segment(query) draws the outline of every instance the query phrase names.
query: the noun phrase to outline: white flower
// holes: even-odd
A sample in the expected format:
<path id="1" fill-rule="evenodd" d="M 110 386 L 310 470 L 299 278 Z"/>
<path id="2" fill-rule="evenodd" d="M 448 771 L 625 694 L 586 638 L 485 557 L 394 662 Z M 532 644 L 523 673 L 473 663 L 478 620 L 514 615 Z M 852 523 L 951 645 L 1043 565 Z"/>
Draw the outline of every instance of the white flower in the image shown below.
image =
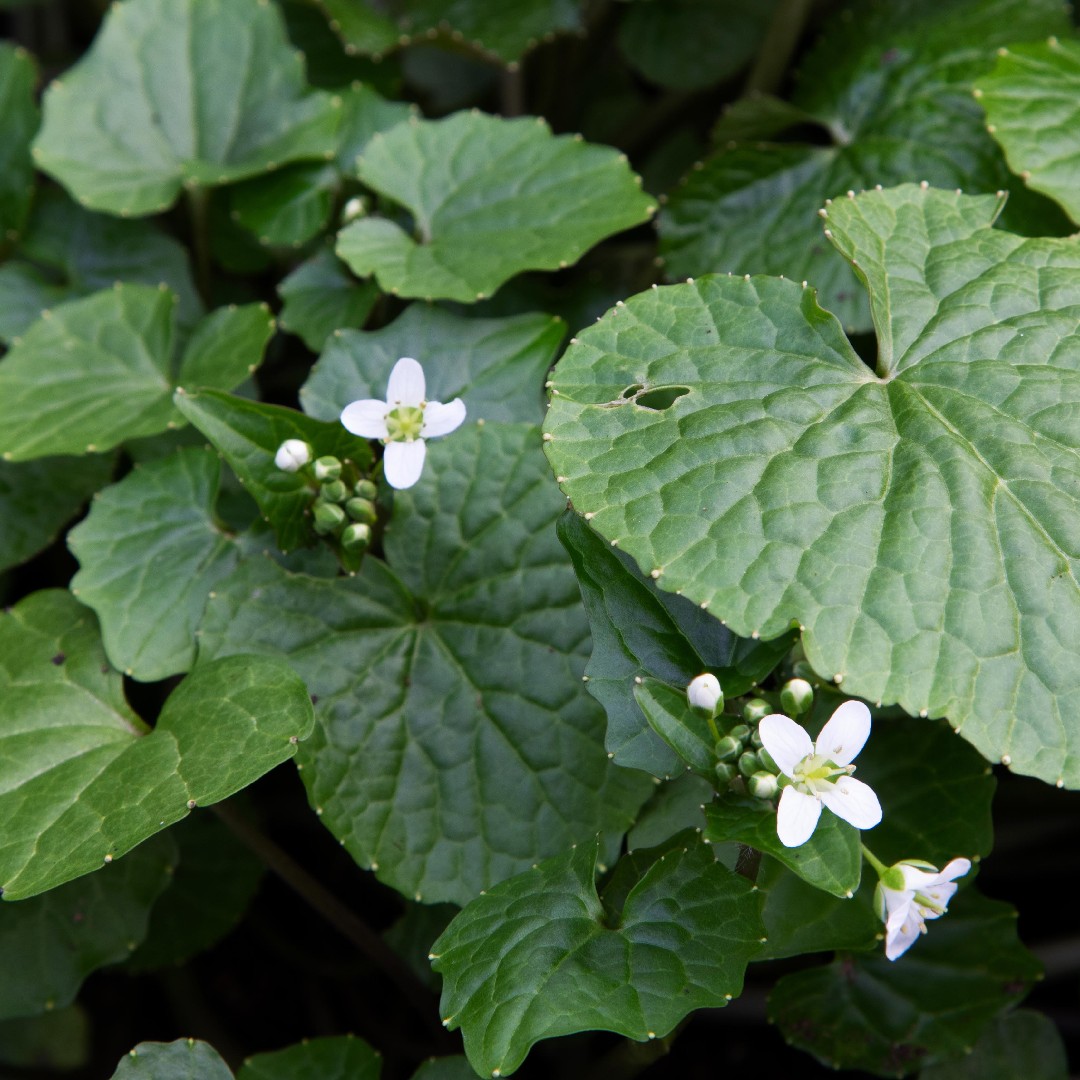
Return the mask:
<path id="1" fill-rule="evenodd" d="M 691 707 L 701 710 L 711 715 L 715 714 L 718 703 L 722 705 L 723 697 L 721 686 L 716 676 L 710 673 L 704 673 L 691 680 L 687 687 L 687 698 Z"/>
<path id="2" fill-rule="evenodd" d="M 879 801 L 869 786 L 850 777 L 855 768 L 850 763 L 863 747 L 870 732 L 871 720 L 869 710 L 863 703 L 851 700 L 840 705 L 823 728 L 815 745 L 805 729 L 785 715 L 771 714 L 761 719 L 758 728 L 762 743 L 780 770 L 791 782 L 783 791 L 778 807 L 777 830 L 780 841 L 786 847 L 799 847 L 811 837 L 819 819 L 822 802 L 835 814 L 859 829 L 868 829 L 878 824 L 882 817 Z"/>
<path id="3" fill-rule="evenodd" d="M 341 415 L 341 422 L 351 433 L 367 438 L 380 438 L 386 445 L 383 461 L 385 478 L 393 488 L 403 489 L 413 486 L 421 475 L 426 453 L 425 440 L 450 433 L 463 423 L 467 412 L 463 402 L 459 397 L 446 404 L 425 400 L 425 378 L 421 365 L 413 358 L 400 358 L 391 372 L 387 387 L 387 400 L 367 399 L 355 401 L 345 407 Z"/>
<path id="4" fill-rule="evenodd" d="M 302 440 L 296 439 L 288 439 L 283 442 L 276 452 L 274 460 L 277 468 L 290 473 L 296 472 L 310 461 L 312 453 L 310 446 Z"/>
<path id="5" fill-rule="evenodd" d="M 879 916 L 886 925 L 885 949 L 888 960 L 897 960 L 926 929 L 926 921 L 938 918 L 945 913 L 949 902 L 957 890 L 955 879 L 967 875 L 972 865 L 967 858 L 955 858 L 941 872 L 931 864 L 907 859 L 892 866 L 882 875 L 875 893 L 875 901 Z"/>

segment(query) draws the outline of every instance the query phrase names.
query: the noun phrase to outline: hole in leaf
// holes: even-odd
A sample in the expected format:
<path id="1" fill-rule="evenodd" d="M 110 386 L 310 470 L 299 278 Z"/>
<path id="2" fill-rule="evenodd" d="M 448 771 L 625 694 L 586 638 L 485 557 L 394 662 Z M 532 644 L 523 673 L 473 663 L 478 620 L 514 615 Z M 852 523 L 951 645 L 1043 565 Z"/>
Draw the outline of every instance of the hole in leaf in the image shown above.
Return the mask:
<path id="1" fill-rule="evenodd" d="M 625 399 L 631 399 L 645 388 L 642 384 L 635 383 L 630 385 L 622 392 L 621 397 Z"/>
<path id="2" fill-rule="evenodd" d="M 676 400 L 689 393 L 689 388 L 682 386 L 673 386 L 654 389 L 640 395 L 635 402 L 642 407 L 658 411 L 662 411 L 671 407 Z"/>

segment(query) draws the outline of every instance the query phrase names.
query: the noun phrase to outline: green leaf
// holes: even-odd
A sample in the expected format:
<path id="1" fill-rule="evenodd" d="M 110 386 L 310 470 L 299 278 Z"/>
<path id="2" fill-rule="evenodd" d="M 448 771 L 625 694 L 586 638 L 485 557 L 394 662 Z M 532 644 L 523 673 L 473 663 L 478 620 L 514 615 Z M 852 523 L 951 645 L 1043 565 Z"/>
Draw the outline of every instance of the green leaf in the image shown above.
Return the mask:
<path id="1" fill-rule="evenodd" d="M 321 249 L 282 280 L 277 289 L 283 303 L 279 319 L 282 328 L 298 335 L 313 352 L 321 352 L 333 331 L 342 328 L 363 326 L 380 293 L 373 282 L 356 280 L 329 249 Z"/>
<path id="2" fill-rule="evenodd" d="M 111 1080 L 233 1080 L 233 1074 L 219 1054 L 207 1043 L 190 1038 L 176 1040 L 170 1043 L 141 1042 L 120 1060 Z"/>
<path id="3" fill-rule="evenodd" d="M 179 297 L 177 316 L 179 328 L 189 330 L 204 312 L 193 280 L 186 249 L 147 220 L 126 220 L 91 212 L 79 206 L 57 188 L 48 187 L 38 193 L 24 236 L 15 257 L 0 267 L 0 340 L 9 341 L 22 335 L 40 317 L 44 309 L 112 286 L 118 281 L 167 286 Z"/>
<path id="4" fill-rule="evenodd" d="M 426 904 L 404 900 L 405 912 L 383 934 L 384 940 L 407 964 L 417 978 L 435 994 L 439 993 L 440 981 L 437 975 L 432 971 L 429 958 L 432 944 L 442 933 L 460 908 L 453 904 Z"/>
<path id="5" fill-rule="evenodd" d="M 777 133 L 772 122 L 745 144 L 727 145 L 686 178 L 660 216 L 661 251 L 669 277 L 697 276 L 708 272 L 765 273 L 807 281 L 819 291 L 823 304 L 854 332 L 871 328 L 866 300 L 850 267 L 835 259 L 821 239 L 813 217 L 827 200 L 860 189 L 924 179 L 942 188 L 992 192 L 1009 184 L 1009 173 L 971 94 L 972 81 L 992 65 L 995 47 L 1020 39 L 1068 32 L 1068 19 L 1057 0 L 898 0 L 889 4 L 862 4 L 851 19 L 834 19 L 802 66 L 792 104 L 830 135 L 830 146 L 797 142 L 760 143 Z M 1007 224 L 1023 232 L 1029 227 L 1019 217 Z M 1041 220 L 1030 224 L 1042 232 Z"/>
<path id="6" fill-rule="evenodd" d="M 144 940 L 128 959 L 125 970 L 136 974 L 157 969 L 181 965 L 222 939 L 243 917 L 262 880 L 264 865 L 212 814 L 192 814 L 167 832 L 179 850 L 179 861 L 169 886 L 153 907 Z M 97 881 L 104 875 L 96 874 L 80 880 Z M 118 866 L 124 866 L 131 860 L 125 859 Z"/>
<path id="7" fill-rule="evenodd" d="M 34 182 L 30 145 L 38 126 L 39 116 L 34 94 L 37 74 L 33 60 L 24 49 L 0 41 L 0 252 L 21 233 L 30 206 Z"/>
<path id="8" fill-rule="evenodd" d="M 113 464 L 109 457 L 88 458 L 49 458 L 16 464 L 0 461 L 0 570 L 22 563 L 52 542 L 64 524 L 71 519 L 91 495 L 108 480 Z"/>
<path id="9" fill-rule="evenodd" d="M 84 1010 L 78 1004 L 30 1018 L 23 1017 L 16 1020 L 0 1022 L 0 1064 L 40 1070 L 49 1069 L 57 1072 L 86 1068 L 91 1053 L 90 1023 Z"/>
<path id="10" fill-rule="evenodd" d="M 737 0 L 670 0 L 664 3 L 637 0 L 628 6 L 620 24 L 618 36 L 619 47 L 631 65 L 654 83 L 675 89 L 692 90 L 709 86 L 735 75 L 752 59 L 771 20 L 776 0 L 747 4 Z"/>
<path id="11" fill-rule="evenodd" d="M 337 156 L 337 167 L 345 176 L 354 177 L 356 173 L 357 158 L 367 147 L 372 138 L 377 134 L 385 132 L 410 118 L 419 116 L 419 109 L 411 103 L 387 100 L 371 87 L 362 83 L 356 83 L 342 92 L 343 105 Z"/>
<path id="12" fill-rule="evenodd" d="M 362 53 L 378 59 L 398 45 L 401 35 L 392 19 L 368 6 L 363 0 L 316 0 L 325 14 L 331 28 L 344 44 L 346 52 L 350 55 Z"/>
<path id="13" fill-rule="evenodd" d="M 214 451 L 194 447 L 137 467 L 121 481 L 99 493 L 86 519 L 72 530 L 67 543 L 82 567 L 71 581 L 72 593 L 99 615 L 106 654 L 113 666 L 142 681 L 153 681 L 190 670 L 195 658 L 194 636 L 210 589 L 236 566 L 239 554 L 234 538 L 225 531 L 214 515 L 221 467 Z"/>
<path id="14" fill-rule="evenodd" d="M 588 633 L 573 578 L 552 528 L 564 502 L 548 477 L 531 425 L 471 425 L 429 445 L 424 474 L 415 488 L 395 493 L 393 518 L 383 538 L 386 563 L 369 555 L 355 578 L 329 580 L 289 574 L 267 561 L 244 564 L 216 590 L 201 631 L 201 656 L 252 650 L 286 656 L 318 698 L 318 733 L 303 749 L 302 776 L 322 821 L 360 864 L 397 889 L 428 902 L 467 902 L 479 891 L 600 830 L 616 843 L 651 786 L 645 777 L 611 766 L 602 746 L 603 718 L 580 682 Z"/>
<path id="15" fill-rule="evenodd" d="M 1080 159 L 1080 41 L 1051 38 L 1044 44 L 1023 44 L 1000 50 L 993 70 L 976 82 L 975 93 L 986 113 L 993 136 L 1003 148 L 1009 165 L 1031 188 L 1055 199 L 1075 221 L 1080 221 L 1080 194 L 1077 190 L 1076 178 Z"/>
<path id="16" fill-rule="evenodd" d="M 1053 782 L 1080 785 L 1079 728 L 1071 705 L 1080 631 L 1080 599 L 1070 530 L 1079 508 L 1070 477 L 1078 475 L 1080 437 L 1071 403 L 1079 392 L 1076 362 L 1080 315 L 1080 243 L 1075 239 L 1024 239 L 990 228 L 999 202 L 908 186 L 833 203 L 828 220 L 833 242 L 867 279 L 879 338 L 877 375 L 862 362 L 809 288 L 776 279 L 709 278 L 640 295 L 583 332 L 555 369 L 548 456 L 577 512 L 592 514 L 591 527 L 659 576 L 659 585 L 703 605 L 740 635 L 772 638 L 801 623 L 806 656 L 816 671 L 842 679 L 845 693 L 947 718 L 984 755 Z M 654 409 L 623 396 L 631 384 L 658 391 Z"/>
<path id="17" fill-rule="evenodd" d="M 1065 1046 L 1058 1028 L 1045 1014 L 1027 1009 L 1020 1009 L 997 1018 L 986 1027 L 970 1052 L 964 1057 L 926 1068 L 920 1074 L 920 1080 L 1014 1080 L 1018 1077 L 1029 1077 L 1035 1080 L 1067 1080 L 1068 1068 Z"/>
<path id="18" fill-rule="evenodd" d="M 537 118 L 504 119 L 470 111 L 435 121 L 411 120 L 373 138 L 358 162 L 359 179 L 382 195 L 408 209 L 416 227 L 412 236 L 390 218 L 366 218 L 353 222 L 339 234 L 337 252 L 358 276 L 376 275 L 383 290 L 406 297 L 445 298 L 469 302 L 485 298 L 516 273 L 531 269 L 554 270 L 576 261 L 603 238 L 646 221 L 655 208 L 651 198 L 642 192 L 623 155 L 608 147 L 587 144 L 568 136 L 554 137 L 545 123 Z"/>
<path id="19" fill-rule="evenodd" d="M 634 700 L 634 678 L 647 675 L 682 688 L 694 677 L 707 670 L 718 676 L 725 694 L 732 698 L 748 692 L 776 666 L 794 642 L 794 633 L 766 642 L 738 638 L 714 618 L 686 599 L 660 590 L 638 571 L 630 558 L 593 533 L 580 515 L 568 512 L 559 519 L 558 535 L 571 557 L 590 624 L 594 647 L 586 672 L 589 692 L 603 705 L 608 717 L 607 747 L 618 764 L 668 777 L 680 763 L 643 720 L 642 711 Z"/>
<path id="20" fill-rule="evenodd" d="M 159 836 L 116 865 L 22 902 L 0 904 L 0 966 L 9 976 L 0 983 L 0 1019 L 33 1016 L 71 1004 L 86 977 L 98 968 L 124 960 L 146 935 L 151 909 L 162 892 L 168 887 L 176 860 L 176 848 L 168 836 Z"/>
<path id="21" fill-rule="evenodd" d="M 183 422 L 172 403 L 175 378 L 177 342 L 174 295 L 168 289 L 118 283 L 115 287 L 47 312 L 0 363 L 0 456 L 9 462 L 51 455 L 103 452 L 126 439 L 162 432 Z M 264 304 L 241 307 L 217 310 L 197 326 L 179 362 L 180 375 L 194 375 L 204 385 L 230 389 L 242 381 L 259 363 L 273 323 Z"/>
<path id="22" fill-rule="evenodd" d="M 276 466 L 273 459 L 282 442 L 293 438 L 305 441 L 312 447 L 313 457 L 330 456 L 353 462 L 362 473 L 371 467 L 370 443 L 351 434 L 339 423 L 322 423 L 295 410 L 261 403 L 210 390 L 190 394 L 177 391 L 176 404 L 181 413 L 208 438 L 223 455 L 274 530 L 279 545 L 285 553 L 311 543 L 310 506 L 316 494 L 312 483 L 300 472 L 287 473 Z"/>
<path id="23" fill-rule="evenodd" d="M 120 677 L 105 661 L 93 615 L 63 591 L 34 593 L 0 617 L 0 682 L 5 708 L 0 724 L 0 753 L 11 765 L 0 800 L 0 814 L 7 825 L 0 847 L 0 881 L 9 900 L 40 893 L 113 861 L 162 828 L 185 817 L 194 805 L 209 805 L 236 792 L 296 752 L 296 740 L 307 737 L 314 721 L 305 685 L 288 667 L 264 657 L 238 656 L 197 668 L 167 699 L 153 731 L 149 731 L 124 702 Z"/>
<path id="24" fill-rule="evenodd" d="M 445 1058 L 431 1059 L 421 1065 L 413 1076 L 412 1080 L 476 1080 L 476 1074 L 466 1058 L 459 1055 Z"/>
<path id="25" fill-rule="evenodd" d="M 777 835 L 776 805 L 768 801 L 729 793 L 718 798 L 704 809 L 707 823 L 703 837 L 711 842 L 738 842 L 772 856 L 812 886 L 838 897 L 849 899 L 859 887 L 861 872 L 860 832 L 828 811 L 823 811 L 818 825 L 809 841 L 799 847 L 789 848 L 782 845 Z"/>
<path id="26" fill-rule="evenodd" d="M 672 766 L 664 776 L 668 777 L 681 768 L 684 761 L 696 774 L 708 779 L 713 777 L 716 760 L 714 749 L 715 741 L 705 719 L 690 709 L 684 690 L 677 690 L 655 679 L 638 677 L 633 687 L 633 698 L 652 729 L 674 753 Z"/>
<path id="27" fill-rule="evenodd" d="M 900 960 L 892 962 L 879 955 L 842 955 L 830 965 L 781 977 L 771 995 L 769 1013 L 787 1040 L 832 1067 L 861 1069 L 893 1077 L 967 1052 L 992 1016 L 1023 997 L 1039 974 L 1041 966 L 1016 938 L 1015 911 L 1010 905 L 985 899 L 971 889 L 961 891 L 951 904 L 947 915 L 936 921 Z"/>
<path id="28" fill-rule="evenodd" d="M 231 214 L 234 221 L 257 237 L 261 245 L 299 247 L 317 235 L 329 223 L 338 182 L 337 170 L 331 165 L 302 163 L 289 166 L 269 175 L 257 177 L 236 185 L 229 190 Z"/>
<path id="29" fill-rule="evenodd" d="M 321 420 L 337 420 L 343 408 L 354 400 L 384 397 L 389 373 L 400 356 L 418 359 L 424 367 L 429 399 L 446 402 L 460 396 L 465 400 L 470 420 L 500 421 L 539 420 L 542 410 L 542 385 L 565 335 L 565 325 L 560 319 L 538 313 L 493 319 L 467 318 L 430 305 L 412 304 L 392 323 L 375 331 L 344 331 L 331 337 L 325 350 L 299 393 L 304 411 Z"/>
<path id="30" fill-rule="evenodd" d="M 633 827 L 627 836 L 627 850 L 632 852 L 639 848 L 657 846 L 679 831 L 689 828 L 702 829 L 706 823 L 702 807 L 712 799 L 715 792 L 711 784 L 699 777 L 689 773 L 684 773 L 674 779 L 658 784 L 649 800 L 642 808 Z"/>
<path id="31" fill-rule="evenodd" d="M 304 81 L 303 58 L 289 47 L 277 5 L 247 0 L 132 0 L 110 9 L 91 48 L 80 61 L 47 89 L 43 103 L 44 121 L 33 150 L 37 165 L 60 181 L 85 206 L 122 216 L 151 214 L 169 208 L 183 189 L 226 184 L 267 172 L 292 161 L 333 157 L 341 102 L 324 93 L 309 91 Z"/>
<path id="32" fill-rule="evenodd" d="M 348 1035 L 310 1039 L 275 1052 L 258 1054 L 246 1059 L 235 1080 L 379 1080 L 381 1069 L 381 1056 L 361 1039 Z"/>
<path id="33" fill-rule="evenodd" d="M 445 980 L 441 1008 L 449 1028 L 462 1028 L 468 1059 L 481 1076 L 508 1075 L 520 1065 L 532 1045 L 538 1040 L 590 1029 L 609 1030 L 640 1041 L 665 1035 L 694 1008 L 723 1006 L 741 991 L 745 967 L 758 949 L 762 934 L 757 897 L 749 883 L 717 863 L 703 843 L 656 860 L 629 894 L 617 918 L 609 922 L 593 882 L 598 846 L 583 843 L 572 853 L 549 859 L 470 902 L 433 947 L 433 965 Z"/>

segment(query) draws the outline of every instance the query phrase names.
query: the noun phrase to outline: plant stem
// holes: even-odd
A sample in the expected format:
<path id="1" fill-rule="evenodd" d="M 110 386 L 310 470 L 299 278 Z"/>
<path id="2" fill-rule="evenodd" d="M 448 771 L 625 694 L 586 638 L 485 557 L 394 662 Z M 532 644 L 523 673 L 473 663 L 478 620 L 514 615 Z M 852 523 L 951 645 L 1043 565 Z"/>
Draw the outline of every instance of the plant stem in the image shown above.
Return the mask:
<path id="1" fill-rule="evenodd" d="M 520 62 L 516 62 L 503 70 L 500 81 L 500 113 L 505 118 L 517 117 L 523 115 L 525 111 L 523 74 Z"/>
<path id="2" fill-rule="evenodd" d="M 812 4 L 811 0 L 780 0 L 755 61 L 744 86 L 744 95 L 758 94 L 774 94 L 781 89 Z"/>
<path id="3" fill-rule="evenodd" d="M 861 845 L 862 854 L 879 875 L 880 878 L 888 869 L 868 848 L 865 844 Z"/>
<path id="4" fill-rule="evenodd" d="M 272 840 L 226 802 L 211 807 L 225 825 L 271 870 L 352 943 L 390 979 L 420 1015 L 436 1047 L 445 1051 L 456 1045 L 432 1016 L 438 1016 L 433 996 L 397 954 L 373 930 Z"/>
<path id="5" fill-rule="evenodd" d="M 192 242 L 195 258 L 196 284 L 202 300 L 208 308 L 212 306 L 210 293 L 211 271 L 208 213 L 209 190 L 193 184 L 185 188 L 191 226 Z"/>

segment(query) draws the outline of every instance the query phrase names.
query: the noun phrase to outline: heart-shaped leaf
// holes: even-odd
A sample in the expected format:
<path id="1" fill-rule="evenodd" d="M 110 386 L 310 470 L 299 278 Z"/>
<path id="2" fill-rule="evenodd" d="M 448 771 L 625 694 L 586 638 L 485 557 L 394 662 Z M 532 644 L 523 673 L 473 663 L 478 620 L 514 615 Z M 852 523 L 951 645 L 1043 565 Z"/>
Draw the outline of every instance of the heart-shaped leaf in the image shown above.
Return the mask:
<path id="1" fill-rule="evenodd" d="M 359 178 L 386 198 L 408 209 L 414 221 L 412 235 L 388 217 L 367 217 L 353 222 L 339 234 L 337 253 L 362 278 L 374 273 L 384 291 L 407 297 L 444 298 L 470 302 L 487 297 L 516 273 L 531 269 L 554 270 L 575 262 L 601 239 L 645 221 L 655 208 L 619 152 L 565 136 L 555 137 L 543 121 L 533 118 L 503 119 L 473 111 L 432 122 L 413 119 L 373 138 L 358 161 Z"/>
<path id="2" fill-rule="evenodd" d="M 110 9 L 88 54 L 47 89 L 43 102 L 44 120 L 33 151 L 37 165 L 60 181 L 85 206 L 123 216 L 149 214 L 168 208 L 183 189 L 226 184 L 267 172 L 286 162 L 333 157 L 342 101 L 327 94 L 309 91 L 304 81 L 303 57 L 290 48 L 277 6 L 253 0 L 128 0 Z"/>
<path id="3" fill-rule="evenodd" d="M 208 805 L 231 795 L 296 753 L 297 740 L 309 735 L 313 721 L 311 704 L 302 681 L 287 666 L 265 657 L 237 656 L 204 666 L 183 681 L 167 700 L 153 731 L 149 731 L 124 701 L 120 677 L 105 661 L 93 615 L 64 591 L 37 591 L 0 617 L 0 682 L 5 708 L 0 723 L 0 759 L 8 764 L 0 804 L 5 830 L 0 846 L 0 881 L 9 900 L 30 896 L 101 867 L 166 826 L 186 816 L 194 805 Z"/>
<path id="4" fill-rule="evenodd" d="M 614 914 L 607 913 L 594 883 L 598 845 L 592 841 L 502 883 L 466 906 L 432 947 L 433 967 L 443 976 L 442 1012 L 448 1027 L 462 1029 L 467 1057 L 480 1076 L 508 1075 L 518 1068 L 532 1045 L 539 1040 L 591 1029 L 609 1030 L 640 1041 L 665 1035 L 692 1009 L 723 1006 L 741 991 L 744 972 L 764 936 L 759 916 L 759 899 L 749 882 L 717 863 L 707 845 L 679 848 L 651 862 Z"/>
<path id="5" fill-rule="evenodd" d="M 415 487 L 395 493 L 393 517 L 383 537 L 386 562 L 368 555 L 355 578 L 327 580 L 287 573 L 269 561 L 251 560 L 218 587 L 201 629 L 201 656 L 254 651 L 286 656 L 318 699 L 318 733 L 303 750 L 302 776 L 322 821 L 360 864 L 411 898 L 465 903 L 481 890 L 602 829 L 611 849 L 652 787 L 646 776 L 612 766 L 603 750 L 603 716 L 580 682 L 589 635 L 572 573 L 553 529 L 564 502 L 546 472 L 536 427 L 493 423 L 469 426 L 429 445 L 423 477 Z"/>
<path id="6" fill-rule="evenodd" d="M 33 191 L 33 163 L 30 152 L 30 144 L 37 129 L 39 118 L 34 92 L 37 74 L 33 60 L 25 50 L 0 41 L 0 252 L 19 235 L 25 222 Z"/>
<path id="7" fill-rule="evenodd" d="M 380 1080 L 382 1056 L 361 1039 L 348 1035 L 310 1039 L 274 1052 L 257 1054 L 247 1058 L 236 1075 L 238 1080 Z"/>
<path id="8" fill-rule="evenodd" d="M 1080 243 L 1075 239 L 1024 239 L 991 228 L 999 201 L 907 186 L 838 201 L 828 211 L 829 236 L 867 280 L 880 344 L 876 374 L 863 363 L 810 290 L 780 279 L 712 277 L 640 295 L 580 334 L 556 368 L 547 437 L 549 457 L 575 507 L 667 590 L 683 593 L 745 636 L 774 637 L 801 623 L 806 655 L 815 669 L 843 682 L 844 692 L 947 718 L 985 755 L 1053 782 L 1080 785 L 1080 728 L 1071 704 L 1080 668 L 1080 598 L 1070 529 L 1076 519 L 1080 437 L 1073 404 L 1080 395 Z"/>

